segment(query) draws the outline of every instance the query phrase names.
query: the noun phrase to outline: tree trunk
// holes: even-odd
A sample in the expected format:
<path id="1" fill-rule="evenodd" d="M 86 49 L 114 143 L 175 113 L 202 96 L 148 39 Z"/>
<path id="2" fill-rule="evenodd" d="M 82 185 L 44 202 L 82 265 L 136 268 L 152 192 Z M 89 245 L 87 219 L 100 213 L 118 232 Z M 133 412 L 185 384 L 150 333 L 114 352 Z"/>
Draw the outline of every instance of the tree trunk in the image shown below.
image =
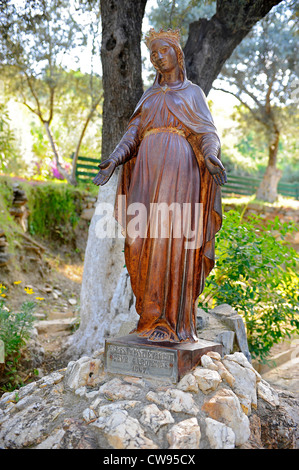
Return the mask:
<path id="1" fill-rule="evenodd" d="M 200 19 L 190 24 L 188 39 L 184 49 L 187 73 L 189 79 L 194 83 L 201 86 L 206 95 L 209 93 L 213 82 L 219 74 L 224 63 L 229 58 L 236 47 L 249 32 L 254 25 L 268 13 L 273 6 L 281 2 L 281 0 L 267 0 L 263 1 L 249 0 L 245 1 L 235 0 L 218 0 L 216 13 L 210 20 L 204 19 Z"/>
<path id="2" fill-rule="evenodd" d="M 41 119 L 42 123 L 43 123 L 50 143 L 55 159 L 57 168 L 60 174 L 71 184 L 72 184 L 71 178 L 67 171 L 62 167 L 59 160 L 59 156 L 53 136 L 50 129 L 49 122 Z"/>
<path id="3" fill-rule="evenodd" d="M 276 126 L 274 132 L 274 137 L 272 141 L 269 146 L 269 158 L 268 165 L 266 170 L 262 181 L 257 191 L 256 197 L 257 199 L 272 203 L 276 201 L 278 196 L 277 187 L 278 187 L 278 183 L 283 173 L 276 167 L 279 142 L 280 135 L 279 131 Z"/>
<path id="4" fill-rule="evenodd" d="M 101 203 L 110 204 L 109 208 L 113 209 L 118 175 L 116 171 L 109 182 L 99 190 L 97 209 L 90 224 L 88 240 L 85 255 L 84 270 L 81 293 L 81 321 L 80 326 L 76 333 L 72 336 L 67 355 L 73 358 L 82 354 L 90 354 L 104 345 L 104 339 L 117 333 L 117 329 L 125 320 L 136 323 L 137 315 L 133 305 L 134 300 L 128 276 L 124 270 L 124 240 L 119 238 L 107 238 L 99 239 L 97 235 L 97 225 L 100 220 Z M 114 149 L 124 133 L 137 103 L 143 92 L 141 69 L 141 30 L 146 0 L 102 0 L 101 4 L 102 26 L 102 56 L 104 97 L 103 114 L 102 149 L 102 159 L 106 159 Z M 117 230 L 116 223 L 111 212 L 111 222 Z"/>
<path id="5" fill-rule="evenodd" d="M 103 71 L 103 84 L 104 96 L 102 142 L 102 160 L 106 159 L 118 143 L 121 138 L 138 101 L 143 92 L 141 61 L 141 29 L 146 0 L 101 0 L 102 28 L 102 42 L 101 55 Z"/>

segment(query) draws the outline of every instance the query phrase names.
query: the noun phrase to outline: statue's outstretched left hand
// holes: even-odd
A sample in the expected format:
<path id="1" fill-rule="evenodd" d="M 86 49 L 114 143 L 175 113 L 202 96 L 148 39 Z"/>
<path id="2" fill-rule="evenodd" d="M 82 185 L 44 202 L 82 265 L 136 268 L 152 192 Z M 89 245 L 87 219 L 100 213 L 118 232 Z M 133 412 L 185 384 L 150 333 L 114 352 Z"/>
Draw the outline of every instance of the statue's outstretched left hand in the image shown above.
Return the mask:
<path id="1" fill-rule="evenodd" d="M 205 158 L 205 163 L 208 170 L 212 176 L 214 180 L 217 185 L 222 185 L 226 183 L 227 181 L 227 177 L 225 169 L 222 163 L 217 157 L 213 156 L 209 156 Z"/>

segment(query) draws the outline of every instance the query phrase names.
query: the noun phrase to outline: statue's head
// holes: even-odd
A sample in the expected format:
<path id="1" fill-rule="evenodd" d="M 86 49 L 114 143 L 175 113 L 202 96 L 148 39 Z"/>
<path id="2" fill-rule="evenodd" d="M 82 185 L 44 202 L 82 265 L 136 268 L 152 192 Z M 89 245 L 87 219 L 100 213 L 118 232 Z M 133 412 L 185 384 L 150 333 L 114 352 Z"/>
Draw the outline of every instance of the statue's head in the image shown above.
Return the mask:
<path id="1" fill-rule="evenodd" d="M 157 32 L 153 29 L 151 29 L 145 39 L 146 44 L 150 52 L 150 58 L 157 72 L 156 81 L 159 77 L 159 75 L 169 71 L 173 67 L 178 66 L 179 68 L 181 81 L 184 81 L 186 77 L 186 72 L 183 52 L 180 43 L 180 34 L 179 30 L 170 30 L 165 31 L 161 30 Z"/>

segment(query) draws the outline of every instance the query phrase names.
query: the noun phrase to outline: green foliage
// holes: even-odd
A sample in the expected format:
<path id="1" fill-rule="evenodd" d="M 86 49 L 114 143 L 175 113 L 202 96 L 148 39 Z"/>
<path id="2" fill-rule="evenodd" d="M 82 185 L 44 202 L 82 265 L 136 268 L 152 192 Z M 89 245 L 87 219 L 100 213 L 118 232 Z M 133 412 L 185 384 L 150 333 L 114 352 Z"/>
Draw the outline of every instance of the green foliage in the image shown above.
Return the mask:
<path id="1" fill-rule="evenodd" d="M 246 325 L 249 348 L 253 358 L 257 358 L 262 361 L 266 359 L 271 347 L 293 333 L 299 332 L 299 279 L 297 266 L 298 256 L 294 249 L 284 242 L 285 235 L 294 229 L 294 225 L 283 224 L 277 219 L 273 222 L 268 222 L 265 227 L 261 218 L 256 215 L 249 216 L 247 220 L 242 220 L 242 215 L 235 211 L 229 211 L 224 217 L 223 227 L 216 237 L 216 266 L 208 278 L 200 306 L 207 306 L 211 300 L 214 304 L 229 303 L 243 318 Z"/>
<path id="2" fill-rule="evenodd" d="M 37 157 L 38 170 L 42 176 L 46 176 L 45 158 L 51 154 L 63 167 L 71 153 L 82 147 L 82 152 L 95 153 L 100 147 L 100 126 L 93 122 L 102 97 L 102 83 L 96 68 L 100 70 L 98 65 L 99 61 L 94 59 L 99 49 L 99 3 L 92 2 L 70 3 L 64 0 L 54 0 L 50 2 L 34 2 L 30 1 L 16 5 L 13 0 L 9 0 L 0 7 L 0 65 L 1 77 L 10 96 L 24 104 L 38 119 L 42 127 L 33 124 L 32 133 L 34 138 L 33 151 Z M 66 164 L 64 177 L 71 183 L 75 184 L 75 167 L 71 175 L 67 170 Z M 87 73 L 79 72 L 80 66 L 84 67 Z M 93 124 L 90 134 L 85 131 Z M 48 144 L 43 135 L 47 136 Z"/>
<path id="3" fill-rule="evenodd" d="M 150 24 L 152 24 L 155 29 L 166 28 L 176 29 L 179 28 L 181 33 L 182 44 L 184 45 L 187 39 L 189 27 L 189 24 L 201 17 L 210 18 L 216 11 L 216 2 L 212 0 L 181 0 L 177 2 L 173 0 L 158 0 L 157 7 L 153 8 L 149 13 Z"/>
<path id="4" fill-rule="evenodd" d="M 1 169 L 3 169 L 4 164 L 5 160 L 8 156 L 12 156 L 14 153 L 14 137 L 13 133 L 10 128 L 9 123 L 10 119 L 9 118 L 8 113 L 3 103 L 0 103 L 0 161 Z"/>
<path id="5" fill-rule="evenodd" d="M 5 359 L 4 380 L 1 380 L 0 391 L 8 391 L 12 390 L 20 385 L 17 368 L 21 355 L 21 349 L 26 343 L 30 336 L 30 331 L 32 330 L 34 320 L 33 311 L 35 307 L 35 303 L 31 301 L 24 302 L 21 306 L 20 311 L 15 313 L 10 311 L 6 306 L 4 298 L 1 298 L 0 303 L 0 339 L 4 342 L 5 354 Z M 0 295 L 3 296 L 6 289 L 1 283 L 0 288 Z"/>
<path id="6" fill-rule="evenodd" d="M 13 199 L 13 190 L 11 185 L 8 179 L 0 175 L 0 227 L 4 230 L 6 238 L 8 242 L 9 246 L 9 251 L 13 251 L 14 247 L 14 241 L 22 230 L 20 226 L 16 223 L 12 217 L 9 212 L 9 207 L 11 207 Z"/>
<path id="7" fill-rule="evenodd" d="M 8 174 L 12 173 L 16 173 L 25 166 L 24 163 L 22 163 L 20 154 L 14 133 L 11 127 L 11 120 L 10 120 L 7 108 L 4 103 L 0 103 L 0 171 Z"/>
<path id="8" fill-rule="evenodd" d="M 59 241 L 72 241 L 73 235 L 73 231 L 79 219 L 81 200 L 81 196 L 80 192 L 71 186 L 64 184 L 49 183 L 30 188 L 26 188 L 26 192 L 28 199 L 28 203 L 30 211 L 29 221 L 29 230 L 32 235 L 37 235 Z"/>
<path id="9" fill-rule="evenodd" d="M 238 130 L 250 145 L 248 156 L 255 161 L 259 160 L 260 168 L 266 169 L 266 158 L 272 158 L 267 164 L 276 165 L 276 156 L 274 152 L 279 140 L 278 157 L 281 161 L 279 166 L 283 169 L 287 161 L 293 158 L 295 151 L 296 132 L 298 127 L 298 109 L 296 101 L 297 57 L 295 45 L 295 20 L 293 14 L 297 8 L 293 0 L 285 0 L 276 5 L 261 21 L 257 23 L 225 63 L 219 76 L 213 84 L 213 88 L 224 91 L 237 97 L 242 105 L 237 108 L 233 120 L 239 123 Z M 248 128 L 255 139 L 249 143 Z M 240 141 L 238 151 L 242 152 L 244 147 Z M 232 131 L 228 130 L 227 135 Z"/>
<path id="10" fill-rule="evenodd" d="M 17 353 L 29 338 L 30 334 L 30 331 L 33 327 L 34 316 L 32 314 L 35 307 L 35 303 L 31 301 L 24 302 L 21 306 L 20 312 L 14 313 L 5 308 L 5 301 L 0 299 L 0 339 L 5 343 L 5 355 L 8 357 Z"/>

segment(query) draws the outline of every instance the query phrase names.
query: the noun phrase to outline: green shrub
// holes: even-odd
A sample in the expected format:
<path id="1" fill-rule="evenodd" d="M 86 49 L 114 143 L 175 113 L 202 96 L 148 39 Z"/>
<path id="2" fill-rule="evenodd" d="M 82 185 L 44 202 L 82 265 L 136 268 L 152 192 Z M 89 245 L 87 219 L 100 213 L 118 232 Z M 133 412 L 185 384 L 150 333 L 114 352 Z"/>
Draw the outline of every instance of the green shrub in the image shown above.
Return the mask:
<path id="1" fill-rule="evenodd" d="M 34 320 L 33 311 L 35 307 L 35 302 L 29 301 L 23 302 L 19 312 L 15 313 L 10 311 L 7 307 L 3 297 L 6 288 L 1 283 L 0 288 L 0 338 L 4 343 L 5 359 L 4 380 L 1 380 L 0 391 L 4 391 L 11 390 L 17 387 L 19 383 L 17 372 L 17 368 L 21 355 L 21 349 L 26 343 L 30 336 L 30 331 L 32 330 Z"/>
<path id="2" fill-rule="evenodd" d="M 224 217 L 223 227 L 216 237 L 216 266 L 208 278 L 204 292 L 200 300 L 200 306 L 205 307 L 223 303 L 231 305 L 243 318 L 246 325 L 248 344 L 252 357 L 264 361 L 273 345 L 299 331 L 299 278 L 296 264 L 298 256 L 295 250 L 284 241 L 285 234 L 294 229 L 294 224 L 280 223 L 278 219 L 264 226 L 261 217 L 253 215 L 242 221 L 242 215 L 235 211 L 229 211 Z"/>
<path id="3" fill-rule="evenodd" d="M 56 184 L 45 184 L 33 187 L 30 191 L 26 188 L 30 213 L 29 218 L 29 230 L 32 235 L 37 235 L 55 240 L 66 241 L 71 241 L 73 234 L 73 230 L 78 222 L 81 204 L 81 196 L 79 191 L 72 187 L 66 184 Z"/>
<path id="4" fill-rule="evenodd" d="M 14 242 L 20 232 L 22 232 L 20 225 L 15 222 L 14 218 L 10 214 L 9 209 L 12 205 L 13 199 L 13 189 L 10 181 L 7 177 L 0 176 L 0 226 L 4 231 L 7 240 L 9 245 L 9 251 L 12 252 L 14 251 Z"/>

